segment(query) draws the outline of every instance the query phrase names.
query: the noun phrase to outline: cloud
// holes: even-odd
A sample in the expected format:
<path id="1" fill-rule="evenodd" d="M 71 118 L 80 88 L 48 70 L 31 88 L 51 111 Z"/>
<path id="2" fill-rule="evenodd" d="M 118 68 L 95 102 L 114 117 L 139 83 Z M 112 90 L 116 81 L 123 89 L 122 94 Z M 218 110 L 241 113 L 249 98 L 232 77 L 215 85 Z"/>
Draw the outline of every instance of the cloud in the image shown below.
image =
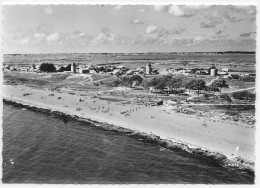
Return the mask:
<path id="1" fill-rule="evenodd" d="M 173 16 L 188 17 L 193 16 L 189 13 L 184 11 L 186 10 L 184 10 L 179 6 L 171 5 L 173 6 L 170 6 L 168 11 L 169 13 L 175 15 Z"/>
<path id="2" fill-rule="evenodd" d="M 128 37 L 120 35 L 117 35 L 113 33 L 107 28 L 103 28 L 102 30 L 101 28 L 101 31 L 97 36 L 92 38 L 90 42 L 92 44 L 90 45 L 103 44 L 125 44 L 129 42 L 131 40 Z"/>
<path id="3" fill-rule="evenodd" d="M 44 13 L 48 14 L 48 15 L 53 13 L 53 9 L 49 6 L 48 6 L 44 8 Z"/>
<path id="4" fill-rule="evenodd" d="M 184 7 L 186 8 L 198 10 L 201 9 L 207 9 L 213 6 L 211 5 L 185 5 Z"/>
<path id="5" fill-rule="evenodd" d="M 46 36 L 44 33 L 36 33 L 32 36 L 35 38 L 42 38 Z"/>
<path id="6" fill-rule="evenodd" d="M 246 32 L 248 33 L 243 33 L 238 36 L 242 37 L 246 37 L 244 38 L 249 37 L 250 37 L 256 34 L 256 32 Z"/>
<path id="7" fill-rule="evenodd" d="M 215 27 L 220 24 L 223 23 L 223 19 L 222 17 L 223 15 L 218 11 L 214 11 L 212 12 L 211 12 L 204 17 L 206 21 L 202 21 L 200 24 L 201 28 L 210 28 Z"/>
<path id="8" fill-rule="evenodd" d="M 17 41 L 17 44 L 20 45 L 24 45 L 30 43 L 30 41 L 31 41 L 29 37 L 25 37 L 27 38 L 23 38 Z"/>
<path id="9" fill-rule="evenodd" d="M 165 34 L 181 34 L 185 31 L 187 30 L 184 28 L 177 28 L 179 29 L 174 28 L 173 29 L 165 30 Z"/>
<path id="10" fill-rule="evenodd" d="M 36 30 L 36 32 L 40 33 L 49 34 L 53 32 L 54 30 L 53 26 L 49 24 L 41 24 L 37 26 L 35 30 Z"/>
<path id="11" fill-rule="evenodd" d="M 116 10 L 120 10 L 124 7 L 121 5 L 116 5 L 115 8 Z"/>
<path id="12" fill-rule="evenodd" d="M 157 26 L 148 26 L 146 30 L 147 35 L 148 34 L 152 34 L 156 32 L 158 28 Z"/>
<path id="13" fill-rule="evenodd" d="M 216 27 L 216 25 L 212 23 L 209 23 L 201 22 L 200 25 L 201 28 L 211 28 Z"/>
<path id="14" fill-rule="evenodd" d="M 147 35 L 148 34 L 152 34 L 156 35 L 155 34 L 159 36 L 157 37 L 165 37 L 169 35 L 176 34 L 181 34 L 185 31 L 187 30 L 183 28 L 176 28 L 166 29 L 163 27 L 152 26 L 148 26 L 146 30 Z"/>
<path id="15" fill-rule="evenodd" d="M 163 38 L 161 37 L 156 36 L 152 36 L 138 35 L 133 41 L 134 44 L 141 45 L 150 45 L 163 44 L 165 42 Z"/>
<path id="16" fill-rule="evenodd" d="M 155 12 L 166 12 L 175 16 L 180 17 L 190 17 L 194 16 L 199 13 L 199 10 L 207 9 L 211 7 L 210 5 L 188 5 L 190 6 L 184 5 L 156 5 L 152 7 Z"/>
<path id="17" fill-rule="evenodd" d="M 139 10 L 140 13 L 144 13 L 145 12 L 145 8 L 144 10 L 143 8 Z"/>
<path id="18" fill-rule="evenodd" d="M 224 17 L 228 22 L 235 23 L 242 21 L 244 19 L 238 18 L 234 16 L 228 15 L 231 13 L 226 11 L 221 15 L 223 15 L 223 19 Z"/>
<path id="19" fill-rule="evenodd" d="M 154 5 L 153 8 L 155 12 L 167 12 L 169 8 L 169 5 Z"/>
<path id="20" fill-rule="evenodd" d="M 57 33 L 55 33 L 48 35 L 46 38 L 46 39 L 48 42 L 57 41 L 60 37 L 61 36 Z"/>
<path id="21" fill-rule="evenodd" d="M 140 21 L 142 20 L 136 19 L 129 22 L 132 24 L 144 24 L 144 22 Z"/>
<path id="22" fill-rule="evenodd" d="M 221 35 L 222 33 L 222 31 L 220 30 L 216 32 L 215 35 Z"/>
<path id="23" fill-rule="evenodd" d="M 235 5 L 237 6 L 232 6 L 233 10 L 234 10 L 239 13 L 242 13 L 248 15 L 256 15 L 256 6 L 249 6 L 239 5 Z"/>

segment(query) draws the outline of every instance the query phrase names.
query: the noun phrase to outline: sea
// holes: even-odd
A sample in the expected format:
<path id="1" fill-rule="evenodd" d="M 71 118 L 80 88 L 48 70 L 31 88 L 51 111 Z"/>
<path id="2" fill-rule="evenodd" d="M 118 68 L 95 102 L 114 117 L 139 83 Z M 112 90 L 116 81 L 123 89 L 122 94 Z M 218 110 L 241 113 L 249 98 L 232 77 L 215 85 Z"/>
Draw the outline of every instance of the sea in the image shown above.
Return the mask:
<path id="1" fill-rule="evenodd" d="M 172 151 L 159 146 L 155 144 L 146 143 L 139 139 L 131 137 L 122 133 L 106 130 L 89 123 L 72 120 L 66 120 L 46 113 L 38 112 L 20 107 L 4 104 L 3 109 L 3 174 L 2 179 L 3 183 L 31 183 L 62 184 L 254 184 L 254 175 L 237 169 L 229 169 L 190 155 L 183 151 Z"/>

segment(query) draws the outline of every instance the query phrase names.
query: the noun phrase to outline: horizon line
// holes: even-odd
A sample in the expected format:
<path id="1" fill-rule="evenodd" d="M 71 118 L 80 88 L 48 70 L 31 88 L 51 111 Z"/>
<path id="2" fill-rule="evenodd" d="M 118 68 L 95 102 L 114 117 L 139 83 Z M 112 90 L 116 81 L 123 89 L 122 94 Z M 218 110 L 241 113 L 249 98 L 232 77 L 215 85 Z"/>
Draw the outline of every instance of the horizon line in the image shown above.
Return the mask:
<path id="1" fill-rule="evenodd" d="M 198 51 L 180 52 L 56 52 L 38 53 L 3 53 L 3 55 L 15 55 L 32 54 L 139 54 L 156 53 L 162 54 L 171 53 L 254 53 L 255 55 L 256 51 L 257 50 L 253 51 L 238 51 L 234 50 L 236 51 Z"/>

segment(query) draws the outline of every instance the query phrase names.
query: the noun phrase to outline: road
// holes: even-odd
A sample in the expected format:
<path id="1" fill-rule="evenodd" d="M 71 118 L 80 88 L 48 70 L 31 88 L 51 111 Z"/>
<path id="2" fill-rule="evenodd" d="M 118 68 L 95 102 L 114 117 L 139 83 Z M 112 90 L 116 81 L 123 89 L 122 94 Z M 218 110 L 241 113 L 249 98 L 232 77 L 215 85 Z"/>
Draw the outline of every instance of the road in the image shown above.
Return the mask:
<path id="1" fill-rule="evenodd" d="M 212 80 L 208 83 L 205 85 L 210 85 L 216 80 L 220 77 L 218 75 L 216 78 Z"/>
<path id="2" fill-rule="evenodd" d="M 249 87 L 251 88 L 240 89 L 231 91 L 223 92 L 221 93 L 232 93 L 236 92 L 249 90 L 254 89 L 256 88 L 254 87 Z"/>
<path id="3" fill-rule="evenodd" d="M 80 84 L 84 86 L 84 85 L 88 84 L 92 84 L 93 83 L 102 81 L 107 80 L 115 77 L 113 76 L 106 78 L 98 80 L 93 81 L 93 80 L 91 76 L 88 78 L 92 79 L 88 82 L 83 84 L 81 81 Z"/>

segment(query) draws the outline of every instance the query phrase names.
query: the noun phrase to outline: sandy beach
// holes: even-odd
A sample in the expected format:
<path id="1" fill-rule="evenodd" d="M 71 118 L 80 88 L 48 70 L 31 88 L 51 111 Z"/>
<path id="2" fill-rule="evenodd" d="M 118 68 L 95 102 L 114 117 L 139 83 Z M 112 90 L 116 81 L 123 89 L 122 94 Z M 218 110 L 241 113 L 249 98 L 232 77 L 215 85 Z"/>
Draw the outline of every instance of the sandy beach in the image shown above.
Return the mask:
<path id="1" fill-rule="evenodd" d="M 176 105 L 171 105 L 167 101 L 161 106 L 138 105 L 132 104 L 123 104 L 116 102 L 112 102 L 98 99 L 92 93 L 85 93 L 83 97 L 80 93 L 71 94 L 67 91 L 52 91 L 48 89 L 41 90 L 18 85 L 14 86 L 10 85 L 3 85 L 3 98 L 6 99 L 36 107 L 49 109 L 80 117 L 81 118 L 88 119 L 99 122 L 112 124 L 120 127 L 158 136 L 162 139 L 166 139 L 176 143 L 182 143 L 186 145 L 190 148 L 199 148 L 206 151 L 214 152 L 226 155 L 230 159 L 237 156 L 245 161 L 255 162 L 255 127 L 241 122 L 229 121 L 223 121 L 220 115 L 214 114 L 209 118 L 196 115 L 189 115 L 181 113 L 175 113 Z M 250 168 L 254 168 L 251 162 Z M 237 154 L 235 151 L 238 146 Z"/>

